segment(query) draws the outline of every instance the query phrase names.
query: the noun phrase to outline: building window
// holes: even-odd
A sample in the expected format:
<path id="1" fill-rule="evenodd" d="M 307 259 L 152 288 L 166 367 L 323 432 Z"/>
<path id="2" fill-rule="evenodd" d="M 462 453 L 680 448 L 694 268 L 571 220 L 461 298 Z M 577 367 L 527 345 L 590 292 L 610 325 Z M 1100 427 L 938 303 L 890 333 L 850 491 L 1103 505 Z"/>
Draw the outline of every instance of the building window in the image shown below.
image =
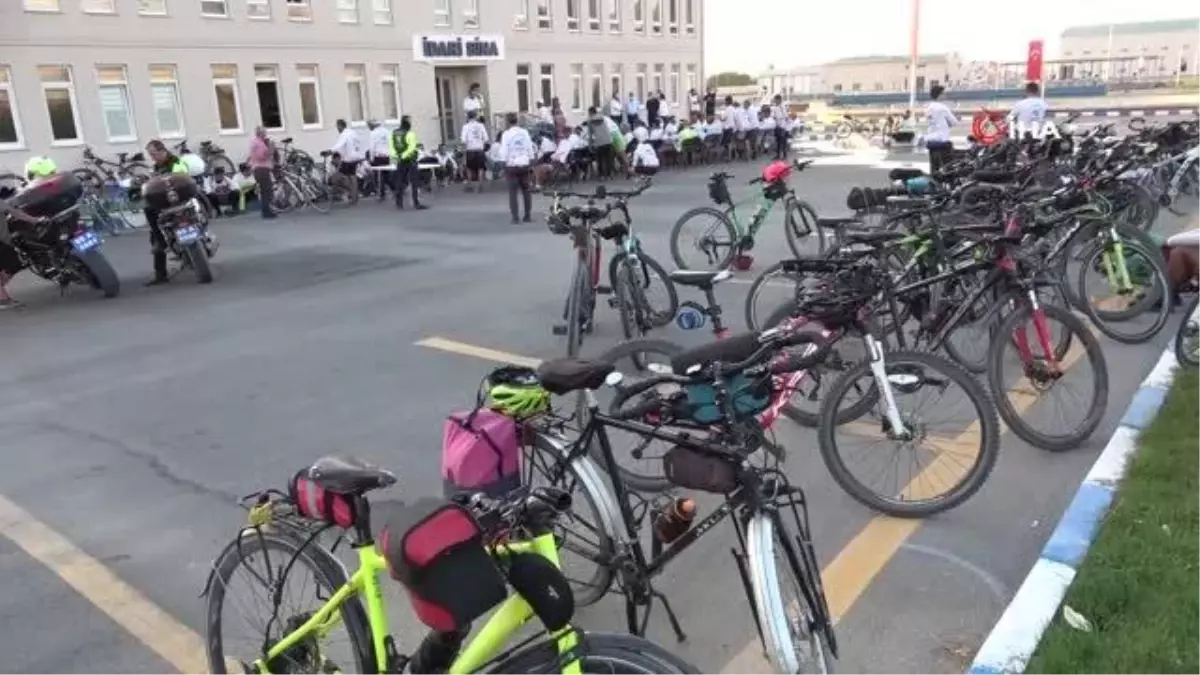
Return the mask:
<path id="1" fill-rule="evenodd" d="M 572 92 L 571 109 L 579 113 L 583 108 L 583 68 L 582 64 L 572 64 L 570 67 Z"/>
<path id="2" fill-rule="evenodd" d="M 529 26 L 529 18 L 530 0 L 516 0 L 516 9 L 513 24 L 514 29 L 523 30 L 527 30 Z"/>
<path id="3" fill-rule="evenodd" d="M 877 91 L 883 91 L 884 89 L 883 83 L 877 82 L 874 85 L 874 90 Z"/>
<path id="4" fill-rule="evenodd" d="M 384 117 L 386 121 L 398 121 L 400 117 L 399 65 L 393 64 L 386 64 L 381 66 L 381 80 L 382 102 Z"/>
<path id="5" fill-rule="evenodd" d="M 246 0 L 246 4 L 247 18 L 255 20 L 269 20 L 271 16 L 270 0 Z"/>
<path id="6" fill-rule="evenodd" d="M 674 105 L 678 105 L 680 99 L 679 95 L 680 75 L 680 66 L 677 64 L 671 64 L 670 69 L 669 81 L 668 98 Z"/>
<path id="7" fill-rule="evenodd" d="M 566 13 L 567 29 L 573 31 L 578 31 L 580 27 L 579 24 L 579 4 L 580 0 L 566 0 Z"/>
<path id="8" fill-rule="evenodd" d="M 634 0 L 633 7 L 633 16 L 634 32 L 644 33 L 645 29 L 644 12 L 644 8 L 643 4 L 645 0 Z"/>
<path id="9" fill-rule="evenodd" d="M 697 68 L 695 64 L 687 64 L 685 83 L 690 97 L 690 93 L 696 90 L 698 82 L 697 75 Z"/>
<path id="10" fill-rule="evenodd" d="M 622 98 L 622 74 L 623 66 L 619 63 L 615 63 L 611 65 L 610 74 L 611 95 L 621 101 Z"/>
<path id="11" fill-rule="evenodd" d="M 105 14 L 116 14 L 115 0 L 82 0 L 81 4 L 81 8 L 84 13 Z"/>
<path id="12" fill-rule="evenodd" d="M 670 34 L 678 34 L 678 4 L 679 0 L 667 0 L 668 6 L 668 30 Z"/>
<path id="13" fill-rule="evenodd" d="M 279 88 L 278 68 L 274 65 L 256 65 L 254 68 L 256 89 L 260 111 L 260 119 L 263 126 L 271 130 L 281 130 L 285 127 Z"/>
<path id="14" fill-rule="evenodd" d="M 842 92 L 843 89 L 841 84 L 837 84 L 833 85 L 832 90 L 834 93 L 838 93 Z"/>
<path id="15" fill-rule="evenodd" d="M 125 66 L 97 66 L 97 81 L 100 106 L 109 142 L 128 142 L 137 140 Z"/>
<path id="16" fill-rule="evenodd" d="M 464 28 L 479 28 L 479 0 L 463 0 L 463 22 Z"/>
<path id="17" fill-rule="evenodd" d="M 9 66 L 0 66 L 0 149 L 15 149 L 23 147 L 23 136 L 12 87 L 11 72 Z"/>
<path id="18" fill-rule="evenodd" d="M 539 29 L 552 30 L 552 18 L 550 0 L 537 0 L 538 25 Z"/>
<path id="19" fill-rule="evenodd" d="M 540 83 L 541 101 L 543 105 L 549 106 L 554 98 L 554 87 L 553 66 L 550 64 L 542 64 L 540 67 Z"/>
<path id="20" fill-rule="evenodd" d="M 151 65 L 149 69 L 153 109 L 157 128 L 161 138 L 182 138 L 185 134 L 176 67 L 172 65 Z"/>
<path id="21" fill-rule="evenodd" d="M 644 102 L 646 99 L 646 76 L 647 68 L 646 64 L 638 64 L 635 80 L 635 93 L 638 100 Z"/>
<path id="22" fill-rule="evenodd" d="M 41 12 L 60 12 L 59 0 L 24 0 L 24 8 L 26 11 Z"/>
<path id="23" fill-rule="evenodd" d="M 289 21 L 300 22 L 311 22 L 312 18 L 311 8 L 309 0 L 286 0 L 287 12 L 287 17 Z"/>
<path id="24" fill-rule="evenodd" d="M 296 65 L 301 106 L 301 119 L 303 127 L 307 129 L 313 129 L 322 127 L 322 113 L 318 65 Z"/>
<path id="25" fill-rule="evenodd" d="M 81 139 L 77 122 L 79 118 L 70 67 L 54 65 L 37 66 L 51 127 L 53 144 L 77 144 Z"/>
<path id="26" fill-rule="evenodd" d="M 393 17 L 391 4 L 391 0 L 372 0 L 374 23 L 377 25 L 389 25 L 393 23 Z"/>
<path id="27" fill-rule="evenodd" d="M 337 0 L 336 6 L 339 23 L 348 24 L 355 24 L 359 23 L 358 0 Z"/>
<path id="28" fill-rule="evenodd" d="M 451 25 L 451 15 L 450 0 L 434 0 L 434 26 L 446 27 Z"/>
<path id="29" fill-rule="evenodd" d="M 603 101 L 602 96 L 602 78 L 603 80 L 602 68 L 599 64 L 591 66 L 590 85 L 591 105 L 599 109 Z"/>
<path id="30" fill-rule="evenodd" d="M 860 92 L 861 90 L 861 84 L 856 82 L 852 84 L 852 91 L 855 92 Z"/>
<path id="31" fill-rule="evenodd" d="M 663 84 L 664 68 L 663 64 L 654 64 L 653 81 L 653 86 L 651 93 L 656 94 L 663 91 Z"/>
<path id="32" fill-rule="evenodd" d="M 201 15 L 205 17 L 216 18 L 228 18 L 228 5 L 227 0 L 201 0 L 200 5 Z"/>
<path id="33" fill-rule="evenodd" d="M 924 75 L 920 75 L 916 77 L 915 86 L 917 91 L 924 91 L 926 87 L 926 79 Z"/>
<path id="34" fill-rule="evenodd" d="M 165 16 L 167 13 L 166 0 L 138 0 L 138 14 L 152 16 Z"/>
<path id="35" fill-rule="evenodd" d="M 242 132 L 240 101 L 237 86 L 237 66 L 232 64 L 215 64 L 211 66 L 214 92 L 217 107 L 219 127 L 222 133 L 233 134 Z"/>
<path id="36" fill-rule="evenodd" d="M 620 32 L 621 28 L 621 0 L 607 0 L 609 9 L 608 16 L 609 32 Z"/>
<path id="37" fill-rule="evenodd" d="M 530 70 L 531 68 L 529 64 L 516 64 L 517 82 L 518 111 L 523 112 L 528 112 L 531 110 L 530 91 L 531 84 L 530 79 Z"/>
<path id="38" fill-rule="evenodd" d="M 651 32 L 656 35 L 662 35 L 662 0 L 651 0 Z"/>
<path id="39" fill-rule="evenodd" d="M 690 35 L 695 35 L 695 19 L 694 6 L 695 0 L 684 0 L 685 15 L 684 17 L 686 33 Z"/>
<path id="40" fill-rule="evenodd" d="M 346 64 L 344 72 L 349 103 L 349 123 L 365 123 L 367 116 L 368 104 L 365 83 L 365 66 L 361 64 Z"/>
<path id="41" fill-rule="evenodd" d="M 600 0 L 587 0 L 588 4 L 588 17 L 589 29 L 593 31 L 598 31 L 601 29 L 600 8 Z"/>

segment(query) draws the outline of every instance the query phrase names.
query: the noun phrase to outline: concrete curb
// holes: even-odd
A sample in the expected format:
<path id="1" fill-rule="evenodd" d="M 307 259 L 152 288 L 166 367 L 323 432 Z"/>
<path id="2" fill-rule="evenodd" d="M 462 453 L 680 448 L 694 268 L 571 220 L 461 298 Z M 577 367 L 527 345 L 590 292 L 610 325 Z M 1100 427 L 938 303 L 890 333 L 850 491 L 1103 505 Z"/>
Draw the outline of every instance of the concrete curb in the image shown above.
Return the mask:
<path id="1" fill-rule="evenodd" d="M 1114 499 L 1129 459 L 1135 451 L 1138 432 L 1151 422 L 1164 401 L 1178 363 L 1169 345 L 1134 395 L 1117 429 L 1083 481 L 1025 580 L 983 644 L 967 672 L 973 674 L 1022 673 L 1059 607 L 1081 563 L 1094 540 L 1100 525 Z"/>

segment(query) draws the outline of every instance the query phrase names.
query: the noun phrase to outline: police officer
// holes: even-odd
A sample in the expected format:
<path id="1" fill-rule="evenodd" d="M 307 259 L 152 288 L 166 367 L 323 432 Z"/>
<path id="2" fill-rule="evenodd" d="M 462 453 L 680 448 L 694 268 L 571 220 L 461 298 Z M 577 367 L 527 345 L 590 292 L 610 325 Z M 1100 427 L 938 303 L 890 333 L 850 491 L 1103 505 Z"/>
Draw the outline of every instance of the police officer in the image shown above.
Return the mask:
<path id="1" fill-rule="evenodd" d="M 150 286 L 163 284 L 169 281 L 165 238 L 158 226 L 159 210 L 147 207 L 144 212 L 150 232 L 150 240 L 153 259 L 154 277 L 146 285 Z M 149 142 L 146 147 L 147 152 L 153 162 L 153 171 L 158 175 L 181 174 L 185 176 L 190 175 L 187 163 L 171 153 L 161 141 L 156 139 Z"/>
<path id="2" fill-rule="evenodd" d="M 416 134 L 412 129 L 411 118 L 406 114 L 402 118 L 399 126 L 390 137 L 390 154 L 397 159 L 398 167 L 396 171 L 394 192 L 396 206 L 403 209 L 403 196 L 406 186 L 411 186 L 412 198 L 415 209 L 420 210 L 429 208 L 419 202 L 419 190 L 420 182 L 418 172 L 418 139 Z"/>

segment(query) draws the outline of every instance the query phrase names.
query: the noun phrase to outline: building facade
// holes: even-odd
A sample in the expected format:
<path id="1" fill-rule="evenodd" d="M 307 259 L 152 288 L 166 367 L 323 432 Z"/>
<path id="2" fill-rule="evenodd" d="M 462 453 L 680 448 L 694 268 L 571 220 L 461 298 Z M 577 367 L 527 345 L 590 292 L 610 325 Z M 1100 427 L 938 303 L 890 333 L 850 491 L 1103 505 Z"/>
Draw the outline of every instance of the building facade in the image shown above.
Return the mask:
<path id="1" fill-rule="evenodd" d="M 909 87 L 910 58 L 906 56 L 865 56 L 840 59 L 820 66 L 822 84 L 826 92 L 839 94 L 907 91 Z M 947 85 L 960 80 L 963 63 L 956 53 L 920 55 L 917 62 L 916 87 L 918 91 L 925 91 L 935 82 Z"/>
<path id="2" fill-rule="evenodd" d="M 668 101 L 685 102 L 689 88 L 702 88 L 702 0 L 0 0 L 0 170 L 18 170 L 30 155 L 48 155 L 67 167 L 77 164 L 84 146 L 104 157 L 138 152 L 149 139 L 213 141 L 236 158 L 244 157 L 252 129 L 262 123 L 275 138 L 292 137 L 298 147 L 314 152 L 334 144 L 336 118 L 361 127 L 370 119 L 393 123 L 409 114 L 423 143 L 457 139 L 468 86 L 479 83 L 489 116 L 511 111 L 533 111 L 540 100 L 557 97 L 569 119 L 581 119 L 589 105 L 606 103 L 612 94 L 665 92 Z"/>
<path id="3" fill-rule="evenodd" d="M 1200 45 L 1200 19 L 1177 20 L 1081 26 L 1068 28 L 1060 36 L 1060 56 L 1064 62 L 1057 65 L 1059 79 L 1092 79 L 1149 78 L 1154 77 L 1169 78 L 1179 75 L 1196 75 Z"/>

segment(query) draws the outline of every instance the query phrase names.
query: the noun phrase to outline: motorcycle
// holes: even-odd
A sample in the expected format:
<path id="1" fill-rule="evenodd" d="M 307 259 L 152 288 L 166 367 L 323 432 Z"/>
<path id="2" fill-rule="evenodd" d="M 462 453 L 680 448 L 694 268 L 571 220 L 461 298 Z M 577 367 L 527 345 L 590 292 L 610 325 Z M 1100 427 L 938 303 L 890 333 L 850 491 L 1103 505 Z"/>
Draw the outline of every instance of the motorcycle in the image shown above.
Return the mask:
<path id="1" fill-rule="evenodd" d="M 71 284 L 85 285 L 101 291 L 106 298 L 116 297 L 120 291 L 119 277 L 101 250 L 103 240 L 100 235 L 84 223 L 80 213 L 83 184 L 72 174 L 61 174 L 33 183 L 11 197 L 11 204 L 42 221 L 32 225 L 9 219 L 10 243 L 16 253 L 20 266 L 47 280 L 58 284 L 63 291 Z"/>
<path id="2" fill-rule="evenodd" d="M 207 229 L 207 212 L 200 200 L 200 192 L 196 184 L 189 176 L 179 174 L 152 178 L 143 187 L 143 196 L 147 206 L 158 210 L 158 226 L 163 235 L 167 251 L 173 258 L 181 262 L 182 268 L 189 267 L 193 270 L 197 282 L 203 284 L 212 283 L 213 276 L 209 261 L 215 255 L 217 244 Z"/>

